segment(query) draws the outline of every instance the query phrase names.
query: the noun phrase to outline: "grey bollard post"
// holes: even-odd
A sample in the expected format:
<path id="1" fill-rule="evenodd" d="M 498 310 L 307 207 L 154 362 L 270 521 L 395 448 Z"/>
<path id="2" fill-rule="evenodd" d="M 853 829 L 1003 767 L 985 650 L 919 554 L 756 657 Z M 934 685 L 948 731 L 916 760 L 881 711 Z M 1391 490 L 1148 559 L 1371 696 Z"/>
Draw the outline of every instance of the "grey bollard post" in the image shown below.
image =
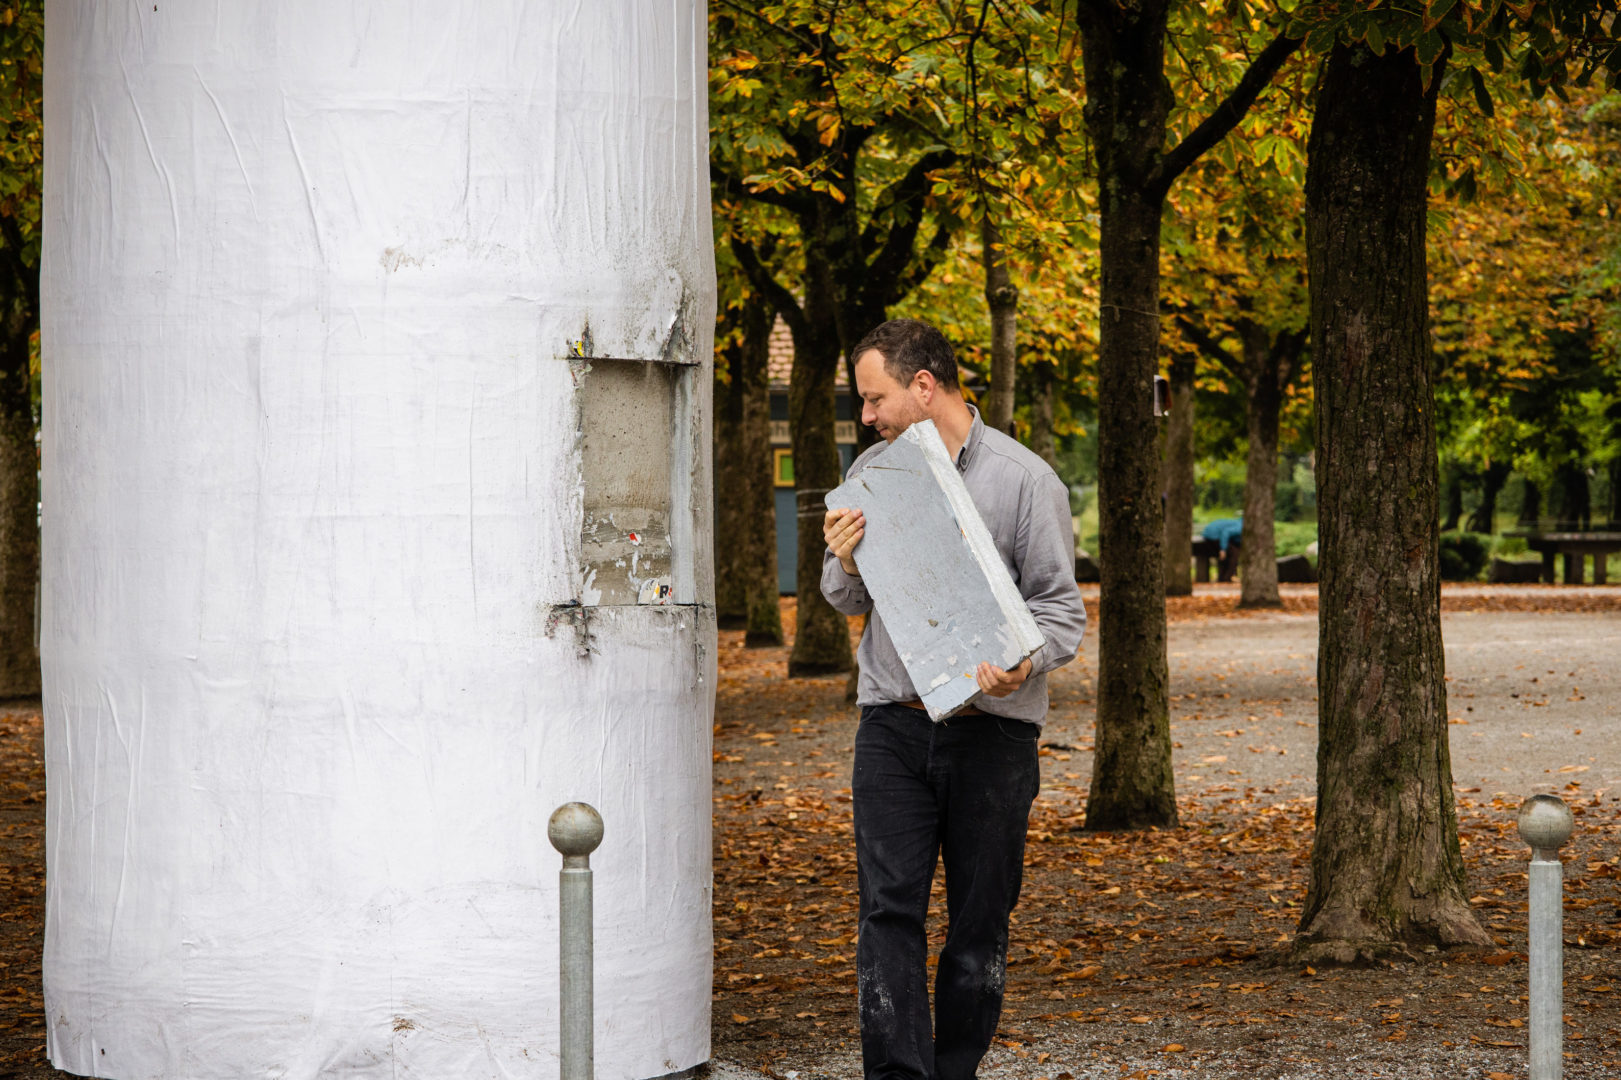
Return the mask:
<path id="1" fill-rule="evenodd" d="M 603 838 L 603 822 L 596 809 L 582 802 L 570 802 L 556 809 L 549 820 L 548 835 L 552 845 L 564 856 L 560 877 L 560 1080 L 591 1080 L 594 1074 L 593 959 L 593 914 L 592 873 L 588 860 Z"/>
<path id="2" fill-rule="evenodd" d="M 1521 804 L 1517 821 L 1520 835 L 1533 849 L 1529 870 L 1529 999 L 1530 1080 L 1560 1080 L 1562 1073 L 1563 1007 L 1562 920 L 1562 868 L 1557 849 L 1571 836 L 1574 815 L 1556 795 L 1535 795 Z"/>

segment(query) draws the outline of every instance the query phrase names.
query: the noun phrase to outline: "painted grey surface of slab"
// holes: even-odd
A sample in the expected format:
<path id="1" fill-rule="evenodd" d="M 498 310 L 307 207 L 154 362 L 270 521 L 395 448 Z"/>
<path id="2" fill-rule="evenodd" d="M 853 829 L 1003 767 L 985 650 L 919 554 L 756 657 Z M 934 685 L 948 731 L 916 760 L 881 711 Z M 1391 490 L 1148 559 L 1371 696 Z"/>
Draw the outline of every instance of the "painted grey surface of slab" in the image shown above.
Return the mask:
<path id="1" fill-rule="evenodd" d="M 1009 670 L 1042 645 L 1044 640 L 1003 561 L 932 421 L 914 423 L 852 478 L 826 496 L 827 507 L 859 508 L 866 517 L 865 534 L 852 556 L 930 718 L 942 720 L 972 703 L 980 694 L 975 673 L 982 660 Z"/>

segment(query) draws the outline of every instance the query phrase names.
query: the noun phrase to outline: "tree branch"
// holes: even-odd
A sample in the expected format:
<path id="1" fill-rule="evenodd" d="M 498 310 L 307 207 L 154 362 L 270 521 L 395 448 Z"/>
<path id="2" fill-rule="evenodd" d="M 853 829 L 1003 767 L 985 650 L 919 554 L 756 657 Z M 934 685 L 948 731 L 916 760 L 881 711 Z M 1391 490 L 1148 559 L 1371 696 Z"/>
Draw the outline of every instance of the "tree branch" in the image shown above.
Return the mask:
<path id="1" fill-rule="evenodd" d="M 757 191 L 749 189 L 743 181 L 710 162 L 711 183 L 721 186 L 722 192 L 785 209 L 796 214 L 814 213 L 814 197 L 801 192 L 781 192 L 767 189 Z"/>
<path id="2" fill-rule="evenodd" d="M 935 231 L 924 251 L 902 272 L 887 278 L 890 286 L 885 293 L 879 294 L 886 308 L 902 300 L 925 281 L 948 252 L 960 222 L 953 217 L 941 216 L 937 222 Z M 869 281 L 876 280 L 869 274 Z"/>
<path id="3" fill-rule="evenodd" d="M 1194 344 L 1202 352 L 1221 366 L 1230 375 L 1236 379 L 1244 379 L 1244 364 L 1229 351 L 1221 345 L 1218 339 L 1211 335 L 1185 315 L 1179 314 L 1175 316 L 1176 323 L 1185 338 Z"/>
<path id="4" fill-rule="evenodd" d="M 760 14 L 749 6 L 730 0 L 715 0 L 719 5 L 730 9 L 736 14 L 753 20 L 773 31 L 798 42 L 814 55 L 822 52 L 820 45 L 815 39 L 808 37 L 800 30 L 775 23 Z M 828 57 L 827 61 L 833 70 L 843 70 L 842 63 L 835 57 Z"/>
<path id="5" fill-rule="evenodd" d="M 779 283 L 771 272 L 762 262 L 753 245 L 748 241 L 733 234 L 729 240 L 732 251 L 750 284 L 766 298 L 781 316 L 796 340 L 802 338 L 808 333 L 809 324 L 799 303 L 792 292 Z"/>
<path id="6" fill-rule="evenodd" d="M 1290 38 L 1281 30 L 1247 69 L 1237 85 L 1211 113 L 1173 149 L 1161 159 L 1160 164 L 1148 178 L 1146 186 L 1163 196 L 1179 176 L 1201 156 L 1222 140 L 1243 117 L 1290 55 L 1302 42 L 1303 38 Z"/>
<path id="7" fill-rule="evenodd" d="M 941 149 L 927 152 L 917 159 L 904 175 L 889 186 L 877 201 L 861 237 L 860 250 L 864 253 L 876 248 L 881 234 L 880 221 L 901 206 L 922 199 L 928 192 L 928 173 L 955 163 L 959 158 L 955 150 Z M 921 214 L 915 214 L 909 223 L 891 225 L 881 250 L 872 263 L 873 270 L 878 271 L 898 255 L 902 256 L 902 265 L 909 254 L 921 221 Z M 897 237 L 897 232 L 909 229 L 909 235 Z"/>

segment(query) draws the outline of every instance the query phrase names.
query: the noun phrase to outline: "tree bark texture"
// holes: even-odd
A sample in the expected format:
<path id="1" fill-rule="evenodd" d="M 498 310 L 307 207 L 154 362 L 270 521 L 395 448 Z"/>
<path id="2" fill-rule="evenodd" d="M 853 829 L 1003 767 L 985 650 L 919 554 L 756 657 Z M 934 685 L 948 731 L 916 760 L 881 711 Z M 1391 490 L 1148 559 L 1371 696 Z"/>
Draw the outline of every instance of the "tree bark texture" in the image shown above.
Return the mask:
<path id="1" fill-rule="evenodd" d="M 778 596 L 775 507 L 769 427 L 769 340 L 776 313 L 772 303 L 756 290 L 740 306 L 728 309 L 718 336 L 728 338 L 717 365 L 714 392 L 714 484 L 723 497 L 716 499 L 716 534 L 726 540 L 715 548 L 716 607 L 720 628 L 745 630 L 745 646 L 780 646 L 784 640 Z"/>
<path id="2" fill-rule="evenodd" d="M 1437 469 L 1425 262 L 1426 186 L 1441 64 L 1426 89 L 1412 50 L 1375 56 L 1364 46 L 1336 45 L 1324 65 L 1309 143 L 1306 212 L 1313 352 L 1316 368 L 1319 517 L 1321 522 L 1318 798 L 1311 882 L 1293 951 L 1300 957 L 1343 963 L 1371 961 L 1416 946 L 1490 943 L 1468 904 L 1453 801 L 1439 607 Z"/>
<path id="3" fill-rule="evenodd" d="M 982 221 L 982 258 L 985 275 L 985 292 L 991 324 L 991 360 L 990 387 L 984 406 L 982 419 L 986 426 L 1013 435 L 1013 427 L 1017 371 L 1017 313 L 1019 293 L 1009 274 L 1002 234 L 988 212 Z"/>
<path id="4" fill-rule="evenodd" d="M 815 676 L 850 671 L 853 660 L 846 617 L 834 610 L 822 595 L 819 587 L 825 548 L 821 526 L 826 510 L 825 495 L 842 480 L 835 434 L 835 382 L 842 349 L 836 316 L 837 307 L 832 268 L 807 244 L 807 273 L 804 318 L 792 326 L 795 356 L 790 379 L 789 416 L 795 476 L 798 535 L 796 569 L 796 634 L 788 665 L 789 677 Z"/>
<path id="5" fill-rule="evenodd" d="M 1163 484 L 1165 513 L 1165 578 L 1167 595 L 1190 595 L 1193 590 L 1192 563 L 1192 525 L 1194 497 L 1195 355 L 1183 352 L 1173 357 L 1169 366 L 1170 414 L 1167 418 Z"/>
<path id="6" fill-rule="evenodd" d="M 778 571 L 774 472 L 770 439 L 769 341 L 776 314 L 769 304 L 762 304 L 747 326 L 741 369 L 733 374 L 733 390 L 741 395 L 741 437 L 739 451 L 745 464 L 740 493 L 749 508 L 749 528 L 743 533 L 746 619 L 745 647 L 778 647 L 784 643 Z"/>
<path id="7" fill-rule="evenodd" d="M 742 361 L 743 344 L 733 339 L 721 345 L 715 366 L 712 405 L 713 482 L 716 493 L 741 491 L 747 464 L 742 451 L 742 397 L 738 374 Z M 744 629 L 747 617 L 744 544 L 717 544 L 714 551 L 717 628 L 724 630 Z M 745 499 L 717 498 L 715 506 L 716 536 L 735 537 L 748 527 L 748 505 Z M 717 340 L 730 333 L 738 311 L 728 309 L 717 331 Z"/>
<path id="8" fill-rule="evenodd" d="M 1153 380 L 1158 367 L 1160 226 L 1164 191 L 1149 179 L 1161 161 L 1170 96 L 1162 74 L 1167 9 L 1164 0 L 1147 0 L 1132 6 L 1082 5 L 1080 22 L 1087 101 L 1084 112 L 1098 163 L 1101 221 L 1100 249 L 1099 458 L 1100 552 L 1099 661 L 1095 756 L 1086 814 L 1086 829 L 1102 830 L 1178 825 L 1169 734 L 1160 437 L 1153 411 Z"/>
<path id="9" fill-rule="evenodd" d="M 1281 606 L 1277 575 L 1274 525 L 1278 451 L 1278 429 L 1283 387 L 1290 372 L 1284 370 L 1279 348 L 1275 348 L 1272 335 L 1263 327 L 1249 322 L 1241 330 L 1248 398 L 1247 421 L 1248 442 L 1243 514 L 1243 540 L 1239 550 L 1240 606 L 1248 608 Z"/>
<path id="10" fill-rule="evenodd" d="M 40 692 L 40 669 L 34 634 L 37 587 L 39 578 L 38 467 L 31 396 L 30 341 L 39 324 L 39 268 L 23 263 L 21 237 L 13 220 L 6 219 L 1 230 L 4 251 L 0 253 L 0 376 L 0 697 L 37 696 Z"/>
<path id="11" fill-rule="evenodd" d="M 1490 535 L 1495 529 L 1496 501 L 1509 476 L 1510 466 L 1504 462 L 1492 462 L 1481 475 L 1481 485 L 1480 502 L 1465 524 L 1468 531 Z"/>
<path id="12" fill-rule="evenodd" d="M 1030 373 L 1030 397 L 1029 416 L 1030 428 L 1029 447 L 1056 471 L 1058 467 L 1057 449 L 1054 428 L 1054 396 L 1057 377 L 1052 364 L 1042 361 L 1032 365 Z"/>

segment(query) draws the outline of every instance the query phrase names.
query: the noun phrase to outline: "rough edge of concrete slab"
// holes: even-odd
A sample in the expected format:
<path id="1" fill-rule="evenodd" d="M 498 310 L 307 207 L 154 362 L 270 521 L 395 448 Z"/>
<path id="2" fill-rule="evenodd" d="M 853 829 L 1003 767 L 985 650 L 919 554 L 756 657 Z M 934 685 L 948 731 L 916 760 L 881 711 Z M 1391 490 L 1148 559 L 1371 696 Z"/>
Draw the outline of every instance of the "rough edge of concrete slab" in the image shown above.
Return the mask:
<path id="1" fill-rule="evenodd" d="M 1028 609 L 975 505 L 963 479 L 947 451 L 932 420 L 908 428 L 901 437 L 916 441 L 948 502 L 971 552 L 983 571 L 998 605 L 1007 616 L 1014 646 L 1021 651 L 1021 659 L 1042 646 L 1045 640 Z"/>

